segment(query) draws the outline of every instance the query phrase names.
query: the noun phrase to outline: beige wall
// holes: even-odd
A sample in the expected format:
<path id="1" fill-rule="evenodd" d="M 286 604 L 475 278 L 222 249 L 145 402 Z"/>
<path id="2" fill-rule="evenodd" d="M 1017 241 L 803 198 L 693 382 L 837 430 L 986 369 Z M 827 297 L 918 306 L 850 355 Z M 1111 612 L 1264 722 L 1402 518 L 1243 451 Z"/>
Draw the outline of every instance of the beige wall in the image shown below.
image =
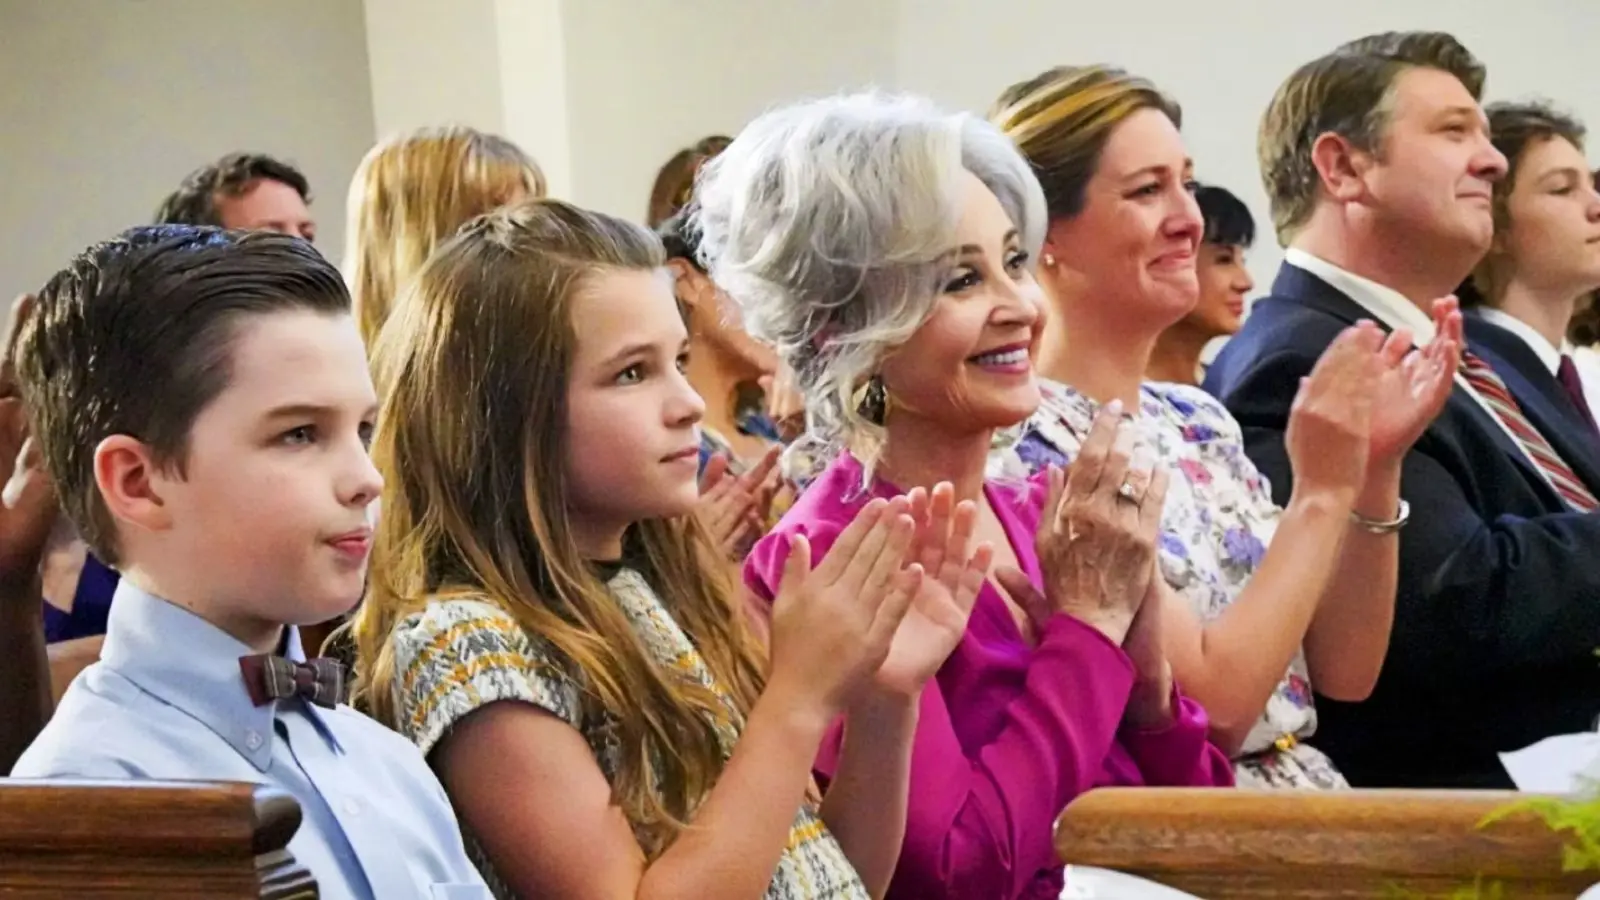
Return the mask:
<path id="1" fill-rule="evenodd" d="M 610 214 L 643 219 L 655 172 L 674 152 L 709 133 L 735 133 L 743 123 L 769 106 L 799 97 L 876 84 L 891 85 L 895 79 L 894 40 L 895 10 L 891 0 L 580 0 L 564 3 L 569 124 L 572 144 L 572 198 Z"/>
<path id="2" fill-rule="evenodd" d="M 160 201 L 193 167 L 233 149 L 253 149 L 280 155 L 300 166 L 312 182 L 321 248 L 336 257 L 342 244 L 344 194 L 353 168 L 374 138 L 361 0 L 0 0 L 0 260 L 0 300 L 37 287 L 76 251 L 123 228 L 148 221 Z"/>
<path id="3" fill-rule="evenodd" d="M 1600 95 L 1593 91 L 1592 35 L 1600 34 L 1600 4 L 1557 0 L 1343 0 L 1335 17 L 1288 13 L 1280 0 L 1163 0 L 1114 4 L 1068 0 L 276 0 L 0 0 L 0 223 L 0 295 L 35 286 L 82 245 L 148 217 L 160 197 L 190 168 L 231 148 L 256 148 L 293 158 L 312 178 L 324 252 L 341 255 L 344 193 L 353 168 L 375 136 L 425 123 L 462 122 L 500 130 L 527 147 L 548 168 L 554 193 L 615 214 L 641 218 L 656 169 L 674 150 L 709 132 L 735 132 L 751 115 L 786 99 L 876 84 L 927 93 L 947 105 L 982 110 L 1003 85 L 1059 62 L 1114 61 L 1154 78 L 1186 107 L 1185 133 L 1202 177 L 1239 191 L 1265 224 L 1265 207 L 1254 165 L 1256 120 L 1275 86 L 1295 65 L 1349 37 L 1381 29 L 1430 27 L 1454 30 L 1489 63 L 1492 98 L 1547 93 L 1600 128 Z M 1260 282 L 1270 276 L 1280 255 L 1268 234 L 1251 262 Z"/>
<path id="4" fill-rule="evenodd" d="M 951 105 L 985 110 L 1003 87 L 1057 63 L 1114 62 L 1150 78 L 1177 98 L 1184 108 L 1184 134 L 1201 178 L 1228 187 L 1249 202 L 1261 229 L 1250 267 L 1263 291 L 1282 257 L 1272 233 L 1255 160 L 1255 137 L 1260 116 L 1279 83 L 1298 66 L 1346 40 L 1382 30 L 1427 29 L 1452 31 L 1489 66 L 1488 99 L 1521 98 L 1531 93 L 1550 96 L 1600 130 L 1600 92 L 1596 92 L 1594 38 L 1600 34 L 1600 3 L 1557 0 L 1343 0 L 1328 11 L 1311 14 L 1312 3 L 1277 0 L 1221 0 L 1209 3 L 1170 0 L 1112 3 L 1052 0 L 900 0 L 898 72 L 901 83 Z"/>

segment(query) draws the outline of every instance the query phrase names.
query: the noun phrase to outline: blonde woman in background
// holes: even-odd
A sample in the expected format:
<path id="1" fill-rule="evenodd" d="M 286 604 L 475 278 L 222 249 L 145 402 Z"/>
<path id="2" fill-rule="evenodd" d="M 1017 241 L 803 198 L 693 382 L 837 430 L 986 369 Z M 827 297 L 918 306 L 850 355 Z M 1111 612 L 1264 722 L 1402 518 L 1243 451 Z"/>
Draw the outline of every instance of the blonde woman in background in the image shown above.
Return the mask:
<path id="1" fill-rule="evenodd" d="M 520 200 L 542 198 L 547 192 L 546 178 L 534 160 L 508 139 L 462 126 L 422 128 L 377 144 L 364 158 L 353 177 L 348 198 L 344 274 L 352 292 L 358 322 L 368 347 L 372 347 L 400 289 L 421 267 L 433 250 L 471 218 Z"/>

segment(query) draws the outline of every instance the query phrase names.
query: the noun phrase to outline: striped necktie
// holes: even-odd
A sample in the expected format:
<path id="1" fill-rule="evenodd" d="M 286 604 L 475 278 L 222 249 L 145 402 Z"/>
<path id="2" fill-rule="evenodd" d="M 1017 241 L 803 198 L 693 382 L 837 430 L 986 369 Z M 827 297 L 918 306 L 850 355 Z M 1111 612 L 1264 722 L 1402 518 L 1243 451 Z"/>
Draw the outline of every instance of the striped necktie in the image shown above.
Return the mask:
<path id="1" fill-rule="evenodd" d="M 1600 507 L 1600 502 L 1576 475 L 1544 437 L 1528 420 L 1505 384 L 1486 361 L 1469 351 L 1462 350 L 1461 372 L 1466 381 L 1473 387 L 1515 437 L 1527 456 L 1533 461 L 1549 483 L 1574 510 L 1588 513 Z"/>

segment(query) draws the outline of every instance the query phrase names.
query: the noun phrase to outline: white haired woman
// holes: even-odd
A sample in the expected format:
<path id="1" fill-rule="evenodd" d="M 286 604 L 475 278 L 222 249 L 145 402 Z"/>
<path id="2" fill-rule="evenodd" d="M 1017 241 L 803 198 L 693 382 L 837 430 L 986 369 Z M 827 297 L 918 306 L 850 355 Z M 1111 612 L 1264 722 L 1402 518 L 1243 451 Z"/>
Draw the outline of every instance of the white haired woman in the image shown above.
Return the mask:
<path id="1" fill-rule="evenodd" d="M 792 542 L 803 537 L 818 557 L 866 502 L 907 492 L 932 498 L 917 513 L 937 522 L 954 513 L 956 532 L 991 545 L 998 566 L 977 597 L 962 641 L 912 706 L 852 711 L 849 735 L 835 729 L 816 764 L 819 778 L 838 785 L 863 776 L 840 763 L 843 742 L 874 741 L 876 729 L 853 727 L 874 720 L 894 734 L 910 720 L 915 730 L 906 820 L 880 826 L 905 831 L 889 894 L 892 898 L 1056 897 L 1064 881 L 1050 841 L 1053 819 L 1075 796 L 1097 785 L 1230 785 L 1227 757 L 1208 743 L 1205 713 L 1174 689 L 1154 616 L 1144 615 L 1167 476 L 1135 457 L 1115 406 L 1108 410 L 1072 471 L 1015 483 L 985 481 L 985 463 L 995 431 L 1022 422 L 1040 401 L 1031 363 L 1041 330 L 1041 300 L 1029 260 L 1043 238 L 1044 197 L 1027 164 L 1001 132 L 974 116 L 944 114 L 921 100 L 868 94 L 797 104 L 758 117 L 703 172 L 697 191 L 702 253 L 713 278 L 742 306 L 754 333 L 775 343 L 798 377 L 811 429 L 797 449 L 830 461 L 745 565 L 747 585 L 770 601 Z M 937 573 L 943 561 L 932 552 L 919 565 Z M 931 606 L 921 611 L 934 622 L 942 611 Z"/>

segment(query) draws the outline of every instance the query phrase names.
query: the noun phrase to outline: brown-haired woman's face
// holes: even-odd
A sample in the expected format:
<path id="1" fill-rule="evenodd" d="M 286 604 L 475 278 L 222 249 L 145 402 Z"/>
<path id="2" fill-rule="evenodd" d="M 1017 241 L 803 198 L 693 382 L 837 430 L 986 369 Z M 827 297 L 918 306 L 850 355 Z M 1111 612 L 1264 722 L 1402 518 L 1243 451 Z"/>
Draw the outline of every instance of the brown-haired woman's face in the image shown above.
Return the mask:
<path id="1" fill-rule="evenodd" d="M 1566 138 L 1555 137 L 1530 143 L 1521 155 L 1507 204 L 1509 225 L 1498 243 L 1509 257 L 1518 280 L 1530 287 L 1571 297 L 1600 287 L 1600 195 L 1595 192 L 1584 154 Z"/>
<path id="2" fill-rule="evenodd" d="M 1081 299 L 1085 312 L 1095 312 L 1106 321 L 1155 333 L 1182 319 L 1193 308 L 1198 294 L 1196 255 L 1202 232 L 1202 218 L 1192 192 L 1192 166 L 1175 124 L 1160 110 L 1145 109 L 1134 113 L 1113 129 L 1101 153 L 1097 169 L 1086 185 L 1084 206 L 1077 215 L 1052 222 L 1045 251 L 1057 260 L 1055 276 L 1067 280 L 1072 289 L 1066 295 Z"/>

